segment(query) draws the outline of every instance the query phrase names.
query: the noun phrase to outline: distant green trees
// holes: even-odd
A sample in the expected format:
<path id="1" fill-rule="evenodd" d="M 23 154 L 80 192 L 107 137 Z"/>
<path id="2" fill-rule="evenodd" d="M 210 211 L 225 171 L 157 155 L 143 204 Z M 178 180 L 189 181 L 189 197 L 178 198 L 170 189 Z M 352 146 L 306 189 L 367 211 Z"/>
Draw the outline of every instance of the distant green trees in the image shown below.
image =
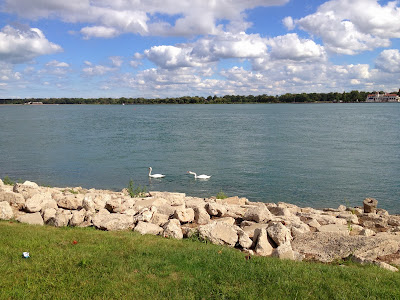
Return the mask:
<path id="1" fill-rule="evenodd" d="M 300 103 L 323 102 L 365 102 L 367 95 L 372 92 L 366 92 L 354 90 L 353 91 L 340 93 L 336 92 L 324 93 L 305 93 L 293 94 L 289 93 L 273 96 L 264 94 L 260 95 L 240 95 L 210 96 L 206 97 L 196 96 L 187 96 L 172 98 L 157 98 L 153 99 L 141 98 L 127 98 L 123 97 L 119 98 L 49 98 L 11 99 L 0 99 L 0 104 L 22 104 L 30 102 L 41 102 L 44 104 L 117 104 L 202 104 L 224 104 L 257 103 Z"/>

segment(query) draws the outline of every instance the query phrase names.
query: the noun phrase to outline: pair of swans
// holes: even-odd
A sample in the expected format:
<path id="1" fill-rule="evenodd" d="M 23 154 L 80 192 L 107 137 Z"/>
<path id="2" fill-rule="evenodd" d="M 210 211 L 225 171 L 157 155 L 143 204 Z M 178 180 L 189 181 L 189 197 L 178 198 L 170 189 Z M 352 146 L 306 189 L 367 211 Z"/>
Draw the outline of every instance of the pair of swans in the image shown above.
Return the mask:
<path id="1" fill-rule="evenodd" d="M 211 176 L 203 174 L 202 175 L 198 175 L 194 172 L 190 171 L 186 172 L 195 176 L 195 179 L 209 179 Z M 152 170 L 152 167 L 149 167 L 149 177 L 152 178 L 162 178 L 166 176 L 162 174 L 151 174 Z"/>

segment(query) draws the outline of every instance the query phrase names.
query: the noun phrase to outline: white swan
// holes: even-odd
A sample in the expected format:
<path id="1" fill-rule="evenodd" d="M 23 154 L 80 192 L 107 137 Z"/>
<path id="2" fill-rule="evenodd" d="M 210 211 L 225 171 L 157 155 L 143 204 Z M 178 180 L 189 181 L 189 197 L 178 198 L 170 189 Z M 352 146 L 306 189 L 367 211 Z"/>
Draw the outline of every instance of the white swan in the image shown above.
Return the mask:
<path id="1" fill-rule="evenodd" d="M 195 177 L 195 179 L 209 179 L 211 176 L 203 174 L 202 175 L 198 175 L 194 172 L 188 171 L 188 173 L 194 175 Z"/>
<path id="2" fill-rule="evenodd" d="M 162 174 L 153 174 L 153 175 L 151 174 L 152 170 L 152 167 L 149 167 L 149 177 L 154 178 L 162 178 L 166 176 Z"/>

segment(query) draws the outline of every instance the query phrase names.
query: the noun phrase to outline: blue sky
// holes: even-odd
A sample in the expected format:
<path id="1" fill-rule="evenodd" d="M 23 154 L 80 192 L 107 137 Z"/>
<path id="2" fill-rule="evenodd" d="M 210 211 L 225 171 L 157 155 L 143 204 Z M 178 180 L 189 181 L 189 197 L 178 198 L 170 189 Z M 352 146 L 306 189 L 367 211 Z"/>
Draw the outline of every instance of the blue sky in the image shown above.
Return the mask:
<path id="1" fill-rule="evenodd" d="M 0 0 L 0 98 L 61 97 L 169 97 L 237 94 L 244 95 L 346 91 L 357 90 L 374 90 L 397 91 L 400 87 L 400 1 L 354 0 L 190 0 L 91 0 Z"/>

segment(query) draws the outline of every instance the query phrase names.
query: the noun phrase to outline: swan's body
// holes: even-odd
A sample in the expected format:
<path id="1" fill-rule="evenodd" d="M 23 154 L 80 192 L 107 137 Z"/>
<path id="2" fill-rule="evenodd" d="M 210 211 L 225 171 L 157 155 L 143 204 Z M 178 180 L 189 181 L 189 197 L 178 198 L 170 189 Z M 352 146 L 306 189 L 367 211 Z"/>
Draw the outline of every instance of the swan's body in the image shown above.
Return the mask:
<path id="1" fill-rule="evenodd" d="M 211 176 L 203 174 L 202 175 L 198 175 L 194 172 L 188 171 L 188 173 L 194 175 L 195 177 L 195 179 L 209 179 Z"/>
<path id="2" fill-rule="evenodd" d="M 166 176 L 162 174 L 151 174 L 152 170 L 152 167 L 149 167 L 149 177 L 154 178 L 162 178 Z"/>

